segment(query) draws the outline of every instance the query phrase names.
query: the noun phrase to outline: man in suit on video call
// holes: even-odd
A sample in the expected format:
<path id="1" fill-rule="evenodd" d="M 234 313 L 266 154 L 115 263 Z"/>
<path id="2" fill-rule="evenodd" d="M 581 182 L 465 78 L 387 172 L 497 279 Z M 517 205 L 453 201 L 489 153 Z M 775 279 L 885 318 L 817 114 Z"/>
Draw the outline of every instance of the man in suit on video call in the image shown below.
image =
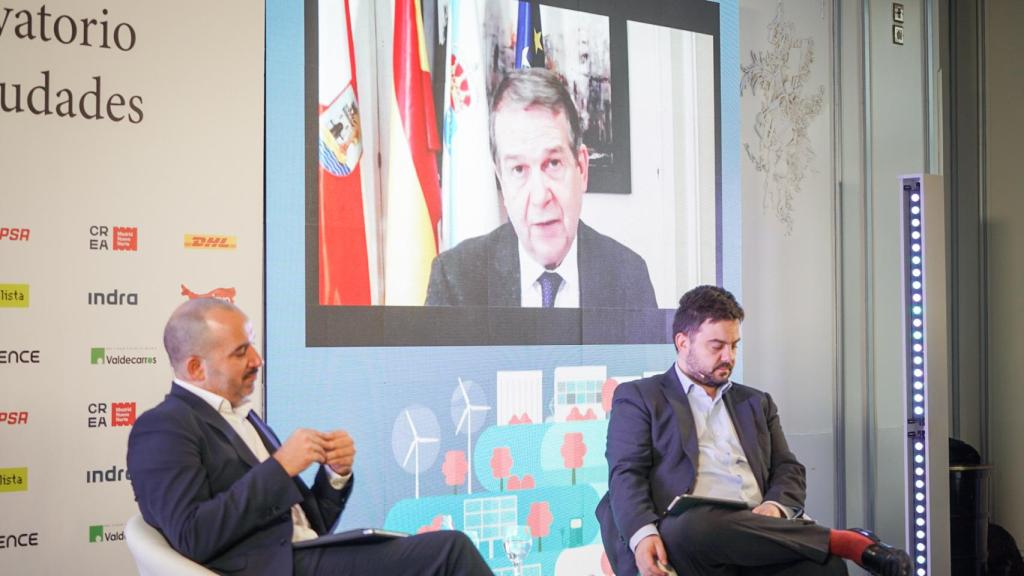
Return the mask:
<path id="1" fill-rule="evenodd" d="M 589 153 L 582 141 L 579 114 L 559 75 L 543 68 L 524 68 L 509 73 L 498 86 L 492 100 L 490 124 L 492 155 L 509 221 L 483 236 L 468 239 L 440 254 L 433 260 L 426 300 L 426 305 L 511 307 L 652 309 L 657 307 L 647 265 L 637 253 L 579 221 L 588 181 Z"/>
<path id="2" fill-rule="evenodd" d="M 127 465 L 139 509 L 146 522 L 159 530 L 175 550 L 219 573 L 264 575 L 393 574 L 483 575 L 492 573 L 470 540 L 462 532 L 442 531 L 371 544 L 293 548 L 293 543 L 312 540 L 333 530 L 353 490 L 354 441 L 346 432 L 298 429 L 282 444 L 252 409 L 250 398 L 262 360 L 252 341 L 247 317 L 234 305 L 218 299 L 204 298 L 186 301 L 173 312 L 164 329 L 164 344 L 175 376 L 170 392 L 160 404 L 140 416 L 132 428 L 128 444 Z M 320 466 L 311 490 L 298 475 L 314 462 Z"/>
<path id="3" fill-rule="evenodd" d="M 665 576 L 672 567 L 681 575 L 847 574 L 844 559 L 851 560 L 875 575 L 909 576 L 911 568 L 907 553 L 881 543 L 870 531 L 829 529 L 802 517 L 805 495 L 805 469 L 789 448 L 771 395 L 729 380 L 734 366 L 744 312 L 731 293 L 716 286 L 699 286 L 683 295 L 672 326 L 677 359 L 667 373 L 620 385 L 614 395 L 607 436 L 606 456 L 609 467 L 609 490 L 596 508 L 605 549 L 617 575 Z M 744 502 L 740 509 L 714 504 L 699 504 L 677 515 L 665 514 L 673 498 L 682 494 Z"/>

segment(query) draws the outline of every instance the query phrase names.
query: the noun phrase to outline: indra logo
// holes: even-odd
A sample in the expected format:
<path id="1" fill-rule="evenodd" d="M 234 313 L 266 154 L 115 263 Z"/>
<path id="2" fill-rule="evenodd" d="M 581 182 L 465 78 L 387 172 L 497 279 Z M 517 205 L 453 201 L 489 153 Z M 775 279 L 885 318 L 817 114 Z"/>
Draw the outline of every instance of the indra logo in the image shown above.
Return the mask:
<path id="1" fill-rule="evenodd" d="M 40 364 L 40 350 L 6 350 L 0 349 L 0 365 L 9 364 Z"/>
<path id="2" fill-rule="evenodd" d="M 138 251 L 138 227 L 130 227 L 94 225 L 89 228 L 90 235 L 89 246 L 89 250 Z"/>
<path id="3" fill-rule="evenodd" d="M 0 411 L 0 426 L 6 425 L 11 426 L 24 425 L 28 424 L 28 411 Z"/>
<path id="4" fill-rule="evenodd" d="M 192 249 L 226 249 L 231 250 L 237 247 L 236 236 L 193 234 L 186 234 L 184 237 L 184 247 Z"/>
<path id="5" fill-rule="evenodd" d="M 88 533 L 89 543 L 107 543 L 111 542 L 124 541 L 124 524 L 112 524 L 110 525 L 90 525 Z"/>
<path id="6" fill-rule="evenodd" d="M 90 362 L 93 365 L 111 365 L 126 366 L 155 365 L 157 361 L 153 348 L 121 348 L 95 347 L 91 349 Z"/>
<path id="7" fill-rule="evenodd" d="M 127 305 L 134 306 L 138 305 L 138 293 L 123 292 L 116 289 L 110 292 L 88 292 L 88 304 L 95 306 L 120 306 Z"/>
<path id="8" fill-rule="evenodd" d="M 108 468 L 89 470 L 86 471 L 86 484 L 99 483 L 112 483 L 130 481 L 131 477 L 126 468 L 115 465 Z"/>
<path id="9" fill-rule="evenodd" d="M 29 308 L 29 284 L 0 284 L 0 308 Z"/>
<path id="10" fill-rule="evenodd" d="M 23 492 L 28 491 L 28 467 L 21 467 L 19 468 L 0 468 L 0 493 L 17 492 Z"/>
<path id="11" fill-rule="evenodd" d="M 10 549 L 26 547 L 34 547 L 39 545 L 38 541 L 39 537 L 38 532 L 28 532 L 26 533 L 4 534 L 0 534 L 0 549 Z"/>
<path id="12" fill-rule="evenodd" d="M 227 288 L 223 287 L 215 288 L 209 291 L 200 293 L 193 291 L 183 284 L 181 286 L 181 295 L 185 296 L 190 300 L 201 298 L 217 298 L 226 301 L 233 304 L 236 296 L 236 289 L 232 287 Z"/>
<path id="13" fill-rule="evenodd" d="M 88 416 L 87 423 L 89 428 L 124 427 L 130 427 L 135 423 L 136 419 L 137 409 L 136 402 L 116 402 L 110 403 L 101 402 L 97 403 L 90 403 L 88 407 Z"/>
<path id="14" fill-rule="evenodd" d="M 0 227 L 0 241 L 17 241 L 25 242 L 29 241 L 30 232 L 29 228 Z"/>

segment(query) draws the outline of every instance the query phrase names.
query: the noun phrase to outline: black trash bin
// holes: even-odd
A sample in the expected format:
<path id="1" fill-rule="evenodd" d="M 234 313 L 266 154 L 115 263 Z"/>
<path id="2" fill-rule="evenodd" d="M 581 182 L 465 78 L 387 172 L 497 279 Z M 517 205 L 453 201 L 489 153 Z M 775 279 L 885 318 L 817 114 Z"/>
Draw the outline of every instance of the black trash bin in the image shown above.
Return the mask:
<path id="1" fill-rule="evenodd" d="M 985 576 L 988 557 L 989 492 L 989 473 L 993 466 L 980 464 L 966 465 L 950 465 L 950 501 L 951 573 L 960 576 Z"/>

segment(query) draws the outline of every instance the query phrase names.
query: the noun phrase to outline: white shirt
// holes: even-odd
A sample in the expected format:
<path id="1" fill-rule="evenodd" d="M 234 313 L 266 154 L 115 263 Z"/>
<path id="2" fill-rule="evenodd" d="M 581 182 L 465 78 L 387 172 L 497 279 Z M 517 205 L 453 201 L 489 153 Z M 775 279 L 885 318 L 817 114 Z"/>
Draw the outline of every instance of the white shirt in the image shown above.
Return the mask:
<path id="1" fill-rule="evenodd" d="M 569 250 L 558 267 L 550 270 L 535 261 L 531 255 L 527 252 L 520 241 L 518 247 L 521 289 L 521 307 L 542 307 L 543 300 L 539 278 L 545 271 L 560 274 L 562 281 L 557 290 L 554 302 L 554 308 L 578 308 L 580 300 L 580 287 L 578 267 L 577 245 L 578 235 L 572 242 Z"/>
<path id="2" fill-rule="evenodd" d="M 206 402 L 218 412 L 229 424 L 244 442 L 260 463 L 271 457 L 252 423 L 246 418 L 253 407 L 251 402 L 247 399 L 237 407 L 233 408 L 229 401 L 217 394 L 179 379 L 175 377 L 174 382 L 186 390 L 194 394 Z M 319 536 L 312 528 L 299 503 L 290 508 L 294 527 L 292 541 L 296 542 L 313 539 Z M 326 466 L 332 488 L 339 490 L 343 489 L 352 475 L 343 476 L 339 475 Z"/>
<path id="3" fill-rule="evenodd" d="M 724 395 L 731 387 L 732 383 L 728 382 L 718 388 L 714 398 L 682 372 L 677 363 L 673 366 L 685 392 L 692 413 L 699 451 L 693 495 L 744 501 L 751 509 L 761 504 L 763 497 L 741 444 L 733 422 L 723 399 Z M 658 533 L 655 524 L 649 524 L 640 528 L 629 540 L 632 551 L 643 538 Z M 787 507 L 773 501 L 768 501 L 780 509 L 784 517 L 791 518 L 794 513 Z"/>

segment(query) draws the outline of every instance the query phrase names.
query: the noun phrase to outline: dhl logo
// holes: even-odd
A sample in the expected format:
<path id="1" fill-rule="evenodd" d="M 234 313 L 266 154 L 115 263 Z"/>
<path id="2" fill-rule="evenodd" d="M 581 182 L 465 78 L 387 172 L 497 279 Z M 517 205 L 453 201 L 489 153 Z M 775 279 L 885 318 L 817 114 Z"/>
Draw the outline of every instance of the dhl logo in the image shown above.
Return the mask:
<path id="1" fill-rule="evenodd" d="M 184 238 L 184 248 L 212 249 L 235 249 L 237 246 L 236 236 L 214 235 L 209 235 L 187 234 Z"/>
<path id="2" fill-rule="evenodd" d="M 236 289 L 232 287 L 230 288 L 216 288 L 205 293 L 195 293 L 183 284 L 181 286 L 181 295 L 185 296 L 190 300 L 200 298 L 217 298 L 233 304 L 236 294 Z"/>

